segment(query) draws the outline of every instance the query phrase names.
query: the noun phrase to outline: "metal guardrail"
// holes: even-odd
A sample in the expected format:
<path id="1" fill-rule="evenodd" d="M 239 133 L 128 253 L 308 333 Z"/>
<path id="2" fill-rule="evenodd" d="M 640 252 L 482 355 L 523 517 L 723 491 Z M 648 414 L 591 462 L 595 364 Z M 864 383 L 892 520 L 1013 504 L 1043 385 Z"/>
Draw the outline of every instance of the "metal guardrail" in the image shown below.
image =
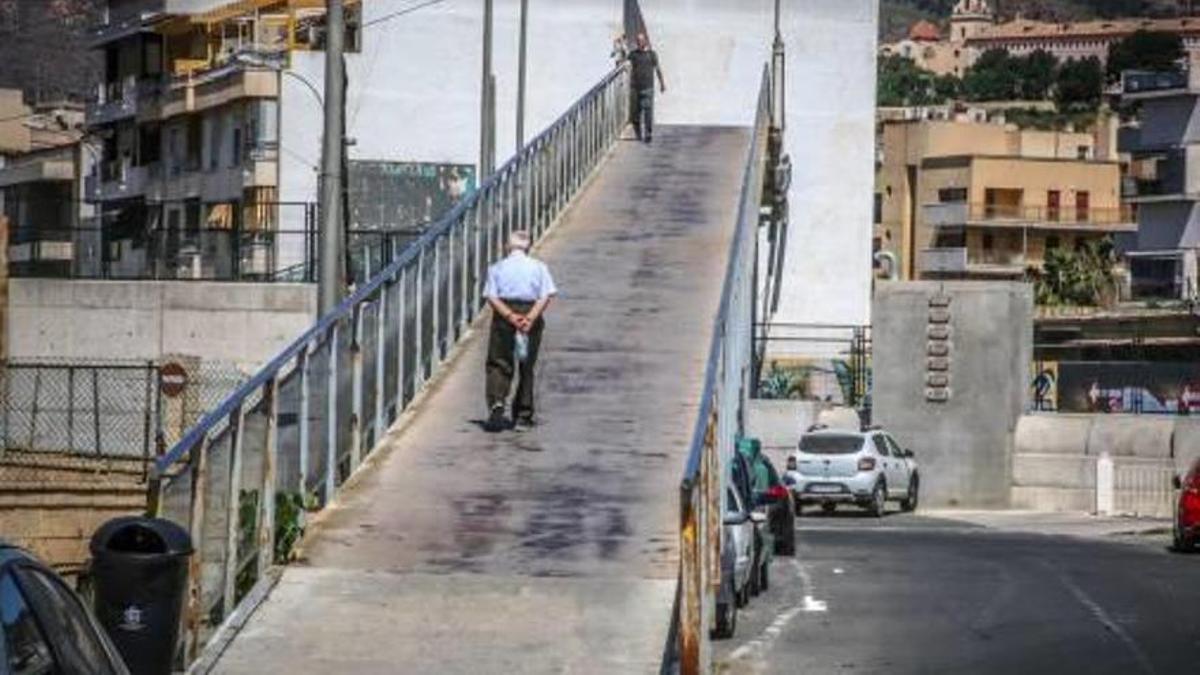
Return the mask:
<path id="1" fill-rule="evenodd" d="M 627 69 L 616 69 L 373 278 L 286 348 L 191 430 L 152 469 L 149 512 L 188 526 L 197 548 L 190 567 L 188 612 L 185 622 L 186 660 L 193 661 L 206 640 L 273 563 L 286 561 L 303 511 L 325 506 L 435 372 L 483 308 L 482 283 L 489 265 L 501 256 L 506 236 L 515 229 L 528 229 L 537 239 L 552 225 L 617 138 L 628 120 L 629 90 Z"/>
<path id="2" fill-rule="evenodd" d="M 708 643 L 717 592 L 721 581 L 722 496 L 736 437 L 741 431 L 741 408 L 751 392 L 755 258 L 761 200 L 766 171 L 768 133 L 770 129 L 770 72 L 764 72 L 750 150 L 746 162 L 738 214 L 719 309 L 715 321 L 699 410 L 681 486 L 680 561 L 678 601 L 672 633 L 677 641 L 680 673 L 688 675 L 710 671 L 711 652 Z"/>

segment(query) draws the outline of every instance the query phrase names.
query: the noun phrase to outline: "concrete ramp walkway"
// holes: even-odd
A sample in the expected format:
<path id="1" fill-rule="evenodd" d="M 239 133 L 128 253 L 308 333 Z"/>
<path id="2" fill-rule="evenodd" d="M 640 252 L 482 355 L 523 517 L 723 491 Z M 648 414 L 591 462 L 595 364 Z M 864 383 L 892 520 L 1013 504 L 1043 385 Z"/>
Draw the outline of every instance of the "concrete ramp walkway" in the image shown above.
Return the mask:
<path id="1" fill-rule="evenodd" d="M 482 377 L 487 324 L 481 324 L 411 414 L 385 440 L 369 464 L 311 531 L 302 562 L 290 567 L 216 665 L 221 673 L 656 673 L 666 637 L 677 572 L 678 482 L 691 434 L 735 216 L 749 132 L 738 128 L 664 127 L 650 146 L 623 140 L 537 253 L 551 266 L 562 294 L 550 311 L 539 369 L 539 427 L 530 431 L 486 435 L 480 428 L 484 410 Z"/>

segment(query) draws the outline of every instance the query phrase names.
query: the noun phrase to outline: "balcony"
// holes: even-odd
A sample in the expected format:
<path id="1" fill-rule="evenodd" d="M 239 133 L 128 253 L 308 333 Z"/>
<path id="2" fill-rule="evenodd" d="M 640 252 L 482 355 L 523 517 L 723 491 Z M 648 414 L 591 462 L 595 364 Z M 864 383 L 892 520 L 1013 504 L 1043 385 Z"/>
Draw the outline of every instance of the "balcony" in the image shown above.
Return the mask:
<path id="1" fill-rule="evenodd" d="M 155 166 L 136 166 L 120 163 L 110 163 L 102 166 L 99 174 L 88 175 L 85 179 L 85 198 L 91 202 L 114 201 L 144 195 L 156 170 Z"/>
<path id="2" fill-rule="evenodd" d="M 175 78 L 166 89 L 160 100 L 160 106 L 156 116 L 161 119 L 214 108 L 247 98 L 279 98 L 279 75 L 274 70 L 243 65 L 238 63 L 231 63 L 215 69 L 201 72 L 190 71 L 186 74 Z"/>
<path id="3" fill-rule="evenodd" d="M 1126 71 L 1121 74 L 1121 92 L 1124 97 L 1131 99 L 1141 99 L 1174 95 L 1191 91 L 1192 87 L 1190 73 L 1187 69 L 1162 72 L 1138 71 Z"/>
<path id="4" fill-rule="evenodd" d="M 1005 228 L 1054 231 L 1078 231 L 1115 233 L 1120 232 L 1136 232 L 1137 228 L 1135 213 L 1129 207 L 1107 208 L 1051 207 L 954 202 L 929 204 L 923 207 L 924 224 L 935 227 L 972 227 Z"/>
<path id="5" fill-rule="evenodd" d="M 922 274 L 936 276 L 968 276 L 978 278 L 1012 278 L 1024 275 L 1028 263 L 1025 255 L 1019 251 L 985 250 L 973 250 L 966 247 L 927 248 L 919 252 L 918 263 Z"/>
<path id="6" fill-rule="evenodd" d="M 109 124 L 137 116 L 142 108 L 157 95 L 160 87 L 159 81 L 152 77 L 140 77 L 131 75 L 117 81 L 100 83 L 97 87 L 97 99 L 89 104 L 86 113 L 86 125 L 93 127 Z"/>

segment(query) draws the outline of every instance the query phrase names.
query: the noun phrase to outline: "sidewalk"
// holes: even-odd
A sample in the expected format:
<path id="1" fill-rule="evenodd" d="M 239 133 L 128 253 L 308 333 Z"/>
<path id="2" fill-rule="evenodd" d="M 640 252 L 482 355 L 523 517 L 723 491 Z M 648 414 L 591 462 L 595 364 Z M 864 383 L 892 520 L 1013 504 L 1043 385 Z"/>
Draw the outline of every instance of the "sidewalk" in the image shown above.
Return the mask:
<path id="1" fill-rule="evenodd" d="M 1125 516 L 1099 516 L 1088 513 L 1068 513 L 1013 510 L 998 511 L 943 509 L 922 509 L 919 513 L 924 516 L 957 521 L 1000 531 L 1030 533 L 1058 536 L 1069 536 L 1098 539 L 1126 536 L 1147 536 L 1165 534 L 1169 536 L 1172 525 L 1171 520 Z"/>

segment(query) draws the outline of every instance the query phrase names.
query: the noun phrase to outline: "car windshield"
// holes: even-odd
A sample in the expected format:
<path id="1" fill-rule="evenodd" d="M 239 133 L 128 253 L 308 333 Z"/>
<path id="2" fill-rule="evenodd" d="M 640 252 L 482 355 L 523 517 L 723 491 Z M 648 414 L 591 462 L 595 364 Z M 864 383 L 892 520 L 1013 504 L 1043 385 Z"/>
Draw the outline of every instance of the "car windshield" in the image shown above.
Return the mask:
<path id="1" fill-rule="evenodd" d="M 802 437 L 800 443 L 800 451 L 804 453 L 824 455 L 851 454 L 858 452 L 862 446 L 862 437 L 853 435 L 813 435 Z"/>

